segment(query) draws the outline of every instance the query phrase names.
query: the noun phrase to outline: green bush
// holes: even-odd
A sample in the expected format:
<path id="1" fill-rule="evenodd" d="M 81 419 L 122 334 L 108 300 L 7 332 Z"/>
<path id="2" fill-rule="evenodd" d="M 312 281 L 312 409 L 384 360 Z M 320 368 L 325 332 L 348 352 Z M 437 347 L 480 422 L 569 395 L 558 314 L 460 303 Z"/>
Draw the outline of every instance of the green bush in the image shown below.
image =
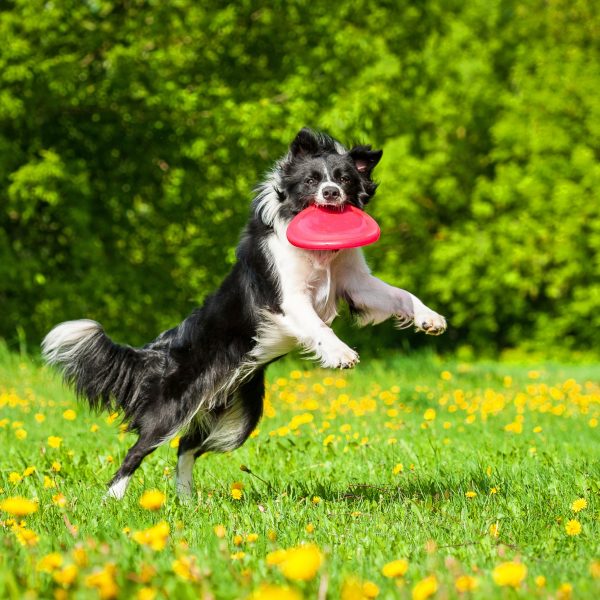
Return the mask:
<path id="1" fill-rule="evenodd" d="M 252 188 L 302 125 L 323 129 L 345 141 L 366 140 L 385 150 L 377 173 L 382 185 L 371 209 L 383 228 L 382 240 L 367 251 L 375 272 L 394 284 L 408 288 L 448 317 L 452 328 L 442 344 L 492 350 L 511 346 L 593 348 L 600 320 L 600 201 L 600 111 L 599 8 L 586 0 L 498 0 L 410 2 L 351 1 L 332 7 L 331 2 L 199 2 L 19 0 L 3 2 L 0 12 L 0 335 L 13 340 L 21 329 L 33 344 L 57 321 L 85 316 L 100 320 L 115 338 L 139 344 L 182 319 L 220 280 L 234 260 L 233 249 L 245 221 Z"/>

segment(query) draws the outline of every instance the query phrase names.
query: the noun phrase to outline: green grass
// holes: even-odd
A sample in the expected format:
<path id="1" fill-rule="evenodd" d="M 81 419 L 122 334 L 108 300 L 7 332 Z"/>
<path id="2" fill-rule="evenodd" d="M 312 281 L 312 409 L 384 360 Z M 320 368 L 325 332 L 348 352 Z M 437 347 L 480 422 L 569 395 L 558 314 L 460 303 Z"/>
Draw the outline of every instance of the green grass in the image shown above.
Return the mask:
<path id="1" fill-rule="evenodd" d="M 72 548 L 84 548 L 88 559 L 68 591 L 70 598 L 96 598 L 99 594 L 85 582 L 88 575 L 112 561 L 120 597 L 133 599 L 142 587 L 152 588 L 160 598 L 242 598 L 264 582 L 285 584 L 278 567 L 266 565 L 265 555 L 274 550 L 314 542 L 325 556 L 319 573 L 307 583 L 289 582 L 308 599 L 327 589 L 327 599 L 339 598 L 343 582 L 351 576 L 377 584 L 380 598 L 410 597 L 414 583 L 433 573 L 438 581 L 437 598 L 456 598 L 455 579 L 464 574 L 475 576 L 478 586 L 470 598 L 556 597 L 561 584 L 572 584 L 574 598 L 599 597 L 600 579 L 594 579 L 589 566 L 600 558 L 600 428 L 592 425 L 600 419 L 600 367 L 549 364 L 524 367 L 495 363 L 459 364 L 424 355 L 361 363 L 353 373 L 324 372 L 305 362 L 281 362 L 269 368 L 269 409 L 259 426 L 259 434 L 234 453 L 201 457 L 195 468 L 197 495 L 191 503 L 181 503 L 172 492 L 176 450 L 164 446 L 144 461 L 123 501 L 101 503 L 105 486 L 135 438 L 119 432 L 118 420 L 107 424 L 106 415 L 94 415 L 77 403 L 55 374 L 31 360 L 1 350 L 0 359 L 0 500 L 16 495 L 39 499 L 39 510 L 27 518 L 25 527 L 39 535 L 36 545 L 22 546 L 10 521 L 0 528 L 0 598 L 53 597 L 59 587 L 50 574 L 36 570 L 39 559 L 51 552 L 59 552 L 65 565 L 73 562 Z M 528 575 L 516 591 L 496 586 L 491 575 L 495 566 L 510 559 L 524 562 Z M 156 552 L 133 541 L 132 533 L 165 520 L 171 532 L 166 548 Z M 168 500 L 157 513 L 139 507 L 140 494 L 149 489 L 163 490 Z M 195 556 L 197 581 L 186 581 L 172 571 L 174 559 Z M 383 565 L 397 558 L 407 558 L 410 566 L 404 578 L 395 580 L 382 576 Z M 583 528 L 578 536 L 567 536 L 564 524 L 576 518 Z M 32 465 L 37 471 L 14 485 L 8 478 Z M 258 540 L 235 547 L 233 537 L 256 533 Z M 289 429 L 293 416 L 311 414 L 312 421 Z M 575 515 L 570 506 L 576 498 L 585 498 L 588 507 Z M 231 498 L 232 483 L 244 483 L 242 500 Z M 65 507 L 54 506 L 52 496 L 60 492 L 67 498 Z M 62 446 L 54 450 L 47 443 L 48 436 L 61 436 Z M 522 432 L 504 430 L 520 414 Z M 70 407 L 78 413 L 74 421 L 66 420 L 62 414 Z M 213 531 L 219 523 L 228 531 L 222 540 Z M 435 409 L 435 419 L 424 420 L 427 408 Z M 262 481 L 239 469 L 246 464 Z M 535 577 L 545 576 L 545 588 L 537 587 Z M 44 488 L 45 477 L 55 483 L 57 488 Z M 62 464 L 58 474 L 51 469 L 54 460 Z M 490 535 L 490 526 L 498 525 L 498 537 Z M 26 439 L 18 440 L 17 430 L 27 431 Z M 245 552 L 241 559 L 233 560 L 231 554 Z M 394 475 L 394 467 L 401 463 L 403 471 Z M 155 573 L 144 577 L 150 564 Z M 46 417 L 40 424 L 33 415 Z"/>

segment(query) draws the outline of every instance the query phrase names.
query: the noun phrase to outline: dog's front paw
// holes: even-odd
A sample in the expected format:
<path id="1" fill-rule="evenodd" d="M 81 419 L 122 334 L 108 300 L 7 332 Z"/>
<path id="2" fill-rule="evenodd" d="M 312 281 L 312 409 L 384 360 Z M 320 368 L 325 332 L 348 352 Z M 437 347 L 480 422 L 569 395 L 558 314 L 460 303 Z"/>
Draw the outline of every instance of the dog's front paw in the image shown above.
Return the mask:
<path id="1" fill-rule="evenodd" d="M 349 369 L 354 367 L 359 361 L 359 355 L 352 349 L 342 342 L 338 340 L 338 344 L 326 346 L 325 344 L 319 344 L 319 348 L 318 352 L 320 359 L 321 365 L 326 368 L 330 368 Z"/>
<path id="2" fill-rule="evenodd" d="M 431 310 L 416 313 L 414 319 L 414 324 L 417 331 L 422 331 L 429 335 L 440 335 L 446 330 L 447 326 L 445 318 Z"/>

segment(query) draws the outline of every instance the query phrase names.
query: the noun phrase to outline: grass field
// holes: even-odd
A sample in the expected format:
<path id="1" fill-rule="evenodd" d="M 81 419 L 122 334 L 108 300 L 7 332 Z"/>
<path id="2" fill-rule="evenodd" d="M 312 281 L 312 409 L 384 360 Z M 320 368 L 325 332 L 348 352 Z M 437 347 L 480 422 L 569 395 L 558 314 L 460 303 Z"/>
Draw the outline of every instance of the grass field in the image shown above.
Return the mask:
<path id="1" fill-rule="evenodd" d="M 120 431 L 118 417 L 91 414 L 64 388 L 55 374 L 28 359 L 0 350 L 0 507 L 0 598 L 247 598 L 395 598 L 600 598 L 600 366 L 544 365 L 521 367 L 495 363 L 463 364 L 422 356 L 363 363 L 353 372 L 325 372 L 308 363 L 281 362 L 269 368 L 266 413 L 253 437 L 233 454 L 204 456 L 196 464 L 197 496 L 188 505 L 175 498 L 173 483 L 176 449 L 165 446 L 144 461 L 123 501 L 101 502 L 105 486 L 135 438 Z M 143 492 L 156 489 L 166 496 L 164 504 L 152 511 L 139 505 Z M 147 506 L 161 505 L 160 493 L 145 497 Z M 33 505 L 7 499 L 16 497 L 35 500 Z"/>

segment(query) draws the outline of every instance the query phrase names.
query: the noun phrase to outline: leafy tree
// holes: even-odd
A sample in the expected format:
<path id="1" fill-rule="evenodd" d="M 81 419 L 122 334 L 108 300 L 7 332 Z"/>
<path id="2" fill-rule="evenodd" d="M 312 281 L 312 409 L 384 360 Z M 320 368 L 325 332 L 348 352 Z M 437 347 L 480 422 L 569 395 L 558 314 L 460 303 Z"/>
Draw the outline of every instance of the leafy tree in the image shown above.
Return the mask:
<path id="1" fill-rule="evenodd" d="M 13 339 L 20 327 L 35 344 L 54 322 L 84 316 L 98 319 L 115 338 L 140 343 L 177 322 L 218 283 L 234 259 L 233 249 L 246 218 L 252 189 L 301 126 L 314 126 L 346 141 L 367 141 L 385 149 L 377 174 L 382 184 L 371 210 L 383 227 L 383 239 L 367 251 L 376 273 L 412 291 L 447 315 L 453 328 L 443 344 L 468 343 L 481 350 L 523 344 L 592 348 L 600 317 L 598 201 L 600 132 L 598 7 L 583 0 L 525 0 L 394 2 L 355 0 L 335 6 L 323 1 L 259 2 L 128 1 L 16 0 L 0 4 L 0 335 Z"/>

